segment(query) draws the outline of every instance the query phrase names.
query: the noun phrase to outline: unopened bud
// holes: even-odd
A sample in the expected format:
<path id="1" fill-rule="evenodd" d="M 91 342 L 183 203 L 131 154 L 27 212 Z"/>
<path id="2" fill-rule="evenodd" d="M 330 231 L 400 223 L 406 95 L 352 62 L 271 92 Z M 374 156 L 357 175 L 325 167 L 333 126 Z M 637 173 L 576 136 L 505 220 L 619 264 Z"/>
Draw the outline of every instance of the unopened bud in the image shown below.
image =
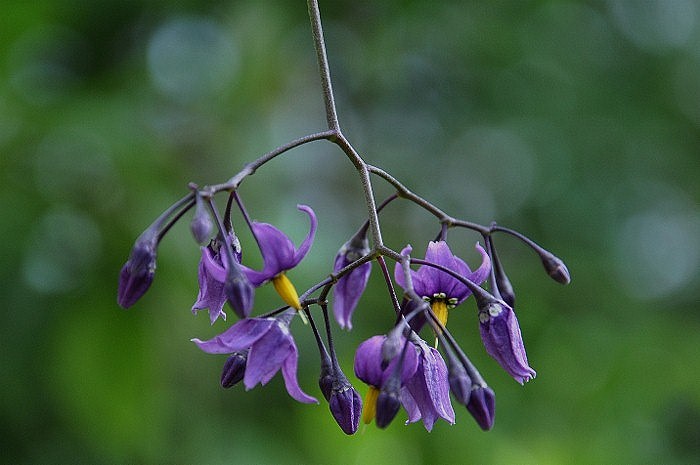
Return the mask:
<path id="1" fill-rule="evenodd" d="M 194 215 L 190 224 L 190 228 L 193 235 L 198 244 L 203 245 L 207 243 L 212 235 L 213 225 L 210 214 L 201 196 L 197 195 L 196 198 L 196 206 Z"/>
<path id="2" fill-rule="evenodd" d="M 332 391 L 329 401 L 329 407 L 332 414 L 337 423 L 346 435 L 351 435 L 357 431 L 362 411 L 362 401 L 360 396 L 354 388 L 348 383 L 340 388 Z"/>
<path id="3" fill-rule="evenodd" d="M 554 255 L 543 250 L 540 254 L 544 268 L 551 278 L 560 283 L 565 285 L 570 283 L 571 279 L 569 271 L 563 261 Z"/>
<path id="4" fill-rule="evenodd" d="M 464 367 L 459 361 L 452 360 L 449 367 L 448 378 L 451 391 L 456 400 L 461 404 L 466 406 L 469 402 L 472 388 L 472 381 Z"/>
<path id="5" fill-rule="evenodd" d="M 376 416 L 375 420 L 378 427 L 384 429 L 391 423 L 397 414 L 401 406 L 400 397 L 400 381 L 398 376 L 390 376 L 386 381 L 382 387 L 377 399 L 376 412 Z"/>
<path id="6" fill-rule="evenodd" d="M 241 318 L 247 318 L 252 310 L 254 299 L 254 287 L 250 282 L 238 263 L 234 262 L 229 264 L 228 270 L 224 287 L 226 296 L 235 313 Z"/>
<path id="7" fill-rule="evenodd" d="M 147 230 L 138 238 L 131 251 L 129 259 L 123 267 L 120 273 L 118 292 L 118 304 L 124 308 L 132 306 L 149 289 L 154 277 L 156 266 L 157 233 L 153 230 Z"/>
<path id="8" fill-rule="evenodd" d="M 228 388 L 232 387 L 243 379 L 247 362 L 248 351 L 236 352 L 227 359 L 222 370 L 221 381 L 221 387 Z"/>
<path id="9" fill-rule="evenodd" d="M 486 431 L 490 430 L 493 426 L 495 419 L 495 395 L 493 391 L 486 386 L 474 386 L 472 389 L 469 401 L 467 405 L 467 409 L 482 429 Z"/>

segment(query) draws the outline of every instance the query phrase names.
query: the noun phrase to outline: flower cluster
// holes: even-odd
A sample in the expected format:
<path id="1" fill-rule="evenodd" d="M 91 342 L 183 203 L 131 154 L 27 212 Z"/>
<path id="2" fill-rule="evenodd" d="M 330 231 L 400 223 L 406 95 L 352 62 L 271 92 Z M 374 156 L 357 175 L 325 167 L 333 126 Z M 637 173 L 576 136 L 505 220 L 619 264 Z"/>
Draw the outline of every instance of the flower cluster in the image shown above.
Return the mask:
<path id="1" fill-rule="evenodd" d="M 319 388 L 333 417 L 345 434 L 355 434 L 361 421 L 384 428 L 392 422 L 402 408 L 409 424 L 421 420 L 429 432 L 440 418 L 453 425 L 456 415 L 452 401 L 464 406 L 483 430 L 492 429 L 495 416 L 495 395 L 447 326 L 449 312 L 473 297 L 476 309 L 472 312 L 486 352 L 521 385 L 535 377 L 535 371 L 530 367 L 515 310 L 515 293 L 495 249 L 494 236 L 503 233 L 521 241 L 539 256 L 546 271 L 557 283 L 568 284 L 570 277 L 564 262 L 525 236 L 495 223 L 485 226 L 451 217 L 380 168 L 368 164 L 342 133 L 336 111 L 317 0 L 309 0 L 308 7 L 321 79 L 328 126 L 327 130 L 294 139 L 249 163 L 225 183 L 202 187 L 190 184 L 190 193 L 169 207 L 139 236 L 119 276 L 118 303 L 125 308 L 133 306 L 152 285 L 156 268 L 157 246 L 173 225 L 194 208 L 190 229 L 202 252 L 198 270 L 199 293 L 191 309 L 194 314 L 207 309 L 212 326 L 228 317 L 224 309 L 228 304 L 239 320 L 210 340 L 191 339 L 199 349 L 207 353 L 228 355 L 222 367 L 221 386 L 227 389 L 243 381 L 246 390 L 270 381 L 280 369 L 289 396 L 302 403 L 319 402 L 299 385 L 297 370 L 300 356 L 291 330 L 297 314 L 304 324 L 294 330 L 311 330 L 318 346 L 320 362 Z M 288 275 L 310 251 L 317 229 L 316 213 L 307 205 L 297 206 L 310 220 L 309 232 L 298 248 L 284 232 L 272 225 L 251 220 L 239 195 L 239 185 L 259 168 L 279 156 L 308 143 L 324 140 L 338 147 L 356 169 L 363 191 L 367 217 L 355 234 L 342 244 L 328 267 L 317 272 L 323 277 L 300 295 Z M 367 386 L 364 402 L 340 366 L 328 306 L 341 329 L 349 330 L 374 266 L 379 268 L 387 291 L 386 324 L 381 332 L 360 344 L 355 351 L 354 374 Z M 424 258 L 413 258 L 411 245 L 398 252 L 385 245 L 378 216 L 386 206 L 400 198 L 435 216 L 441 231 L 436 240 L 428 243 Z M 473 269 L 451 251 L 446 234 L 454 227 L 479 233 L 484 245 L 475 244 L 481 263 Z M 232 207 L 236 203 L 264 261 L 261 271 L 249 267 L 246 258 L 251 250 L 243 250 L 233 225 Z M 255 290 L 271 282 L 283 305 L 276 309 L 260 309 L 255 306 Z M 377 207 L 371 176 L 379 177 L 396 191 Z M 223 215 L 215 204 L 215 195 L 228 193 L 228 201 Z M 395 262 L 393 278 L 386 261 Z M 321 331 L 315 322 L 322 318 L 324 324 Z"/>
<path id="2" fill-rule="evenodd" d="M 309 232 L 299 246 L 274 225 L 250 220 L 237 191 L 232 192 L 224 216 L 220 214 L 209 192 L 193 188 L 193 193 L 172 206 L 140 236 L 120 274 L 118 302 L 124 309 L 133 305 L 151 286 L 155 272 L 157 246 L 166 232 L 190 207 L 196 209 L 191 224 L 193 236 L 202 245 L 198 273 L 199 293 L 192 307 L 193 314 L 207 309 L 211 324 L 227 319 L 224 309 L 227 303 L 240 319 L 210 340 L 191 339 L 200 350 L 212 354 L 227 354 L 221 376 L 221 385 L 227 389 L 243 381 L 246 390 L 268 382 L 280 370 L 289 396 L 302 403 L 319 403 L 302 389 L 296 376 L 299 356 L 291 327 L 297 314 L 313 333 L 319 348 L 321 373 L 318 384 L 334 418 L 346 435 L 356 433 L 361 420 L 383 428 L 390 424 L 403 407 L 409 424 L 421 420 L 429 432 L 440 418 L 453 425 L 456 417 L 450 393 L 456 402 L 464 406 L 483 430 L 492 429 L 495 413 L 495 396 L 447 327 L 448 313 L 474 295 L 476 316 L 485 351 L 499 363 L 508 374 L 521 384 L 535 377 L 535 372 L 529 365 L 514 307 L 514 293 L 494 248 L 491 228 L 484 236 L 486 248 L 477 243 L 475 247 L 481 259 L 474 270 L 452 252 L 446 240 L 446 228 L 437 240 L 429 242 L 423 259 L 412 258 L 410 244 L 400 252 L 379 253 L 370 246 L 368 221 L 339 248 L 331 269 L 322 272 L 328 276 L 300 295 L 286 273 L 300 264 L 311 248 L 317 228 L 317 217 L 311 207 L 300 204 L 297 208 L 309 217 Z M 332 293 L 333 316 L 341 329 L 352 330 L 351 320 L 369 280 L 373 263 L 382 269 L 388 291 L 391 326 L 384 333 L 366 340 L 356 348 L 354 367 L 355 377 L 367 385 L 364 401 L 343 372 L 338 361 L 329 317 L 327 296 Z M 262 271 L 246 266 L 240 242 L 233 227 L 230 209 L 235 199 L 263 258 Z M 255 290 L 269 282 L 280 296 L 282 307 L 253 317 Z M 533 243 L 549 274 L 561 282 L 569 282 L 568 272 L 560 260 Z M 313 309 L 318 307 L 324 320 L 325 339 L 314 322 Z M 393 281 L 386 265 L 385 256 L 395 260 Z M 427 331 L 435 340 L 431 344 L 422 337 Z M 402 297 L 396 294 L 394 283 L 404 290 Z M 392 195 L 377 211 L 398 197 Z M 488 281 L 489 292 L 481 286 Z"/>

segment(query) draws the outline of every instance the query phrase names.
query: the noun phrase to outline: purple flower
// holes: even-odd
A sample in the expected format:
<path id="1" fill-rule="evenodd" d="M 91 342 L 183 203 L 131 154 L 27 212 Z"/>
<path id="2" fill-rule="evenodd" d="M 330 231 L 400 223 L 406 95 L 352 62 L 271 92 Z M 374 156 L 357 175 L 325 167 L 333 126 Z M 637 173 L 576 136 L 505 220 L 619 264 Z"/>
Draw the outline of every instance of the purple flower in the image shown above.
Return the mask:
<path id="1" fill-rule="evenodd" d="M 482 341 L 488 353 L 517 381 L 522 384 L 535 377 L 536 373 L 528 364 L 527 358 L 517 318 L 511 307 L 502 301 L 492 301 L 479 311 L 480 329 Z"/>
<path id="2" fill-rule="evenodd" d="M 274 318 L 251 318 L 240 320 L 223 333 L 207 341 L 192 339 L 203 352 L 215 354 L 231 354 L 249 349 L 243 381 L 247 391 L 259 383 L 264 385 L 281 369 L 286 388 L 291 397 L 302 403 L 318 403 L 316 399 L 304 393 L 298 385 L 297 376 L 298 352 L 293 338 L 289 330 L 289 322 L 294 314 L 289 310 Z"/>
<path id="3" fill-rule="evenodd" d="M 155 230 L 149 228 L 136 241 L 131 251 L 129 259 L 121 269 L 118 288 L 118 304 L 124 308 L 129 308 L 141 297 L 146 293 L 152 283 L 154 277 L 156 266 L 156 249 L 158 240 L 158 236 Z"/>
<path id="4" fill-rule="evenodd" d="M 431 305 L 432 310 L 444 325 L 447 320 L 448 310 L 458 305 L 472 293 L 465 284 L 449 274 L 430 266 L 424 265 L 415 270 L 411 270 L 411 274 L 414 291 Z M 477 243 L 476 248 L 482 257 L 482 262 L 478 269 L 472 272 L 465 262 L 453 254 L 445 241 L 431 241 L 427 248 L 425 260 L 453 271 L 479 285 L 484 282 L 490 273 L 491 263 L 486 251 Z M 395 268 L 395 281 L 406 290 L 406 280 L 402 266 L 398 263 Z M 402 255 L 408 255 L 412 250 L 410 245 L 402 250 Z"/>
<path id="5" fill-rule="evenodd" d="M 252 284 L 257 288 L 271 279 L 277 291 L 286 303 L 297 310 L 301 308 L 296 290 L 285 274 L 286 271 L 298 265 L 308 252 L 313 242 L 317 225 L 317 221 L 314 211 L 307 205 L 297 205 L 298 209 L 307 213 L 310 219 L 310 229 L 308 234 L 297 250 L 291 239 L 278 229 L 268 223 L 252 222 L 251 226 L 252 232 L 258 243 L 264 263 L 262 271 L 257 271 L 243 266 L 246 275 Z"/>
<path id="6" fill-rule="evenodd" d="M 240 282 L 236 288 L 236 279 L 247 280 L 240 267 L 241 251 L 239 242 L 235 234 L 229 233 L 227 239 L 232 249 L 235 264 L 233 270 L 229 265 L 224 245 L 220 240 L 214 240 L 207 246 L 202 248 L 202 255 L 199 265 L 198 271 L 199 293 L 196 301 L 192 307 L 192 312 L 196 314 L 200 310 L 209 309 L 210 320 L 212 325 L 221 316 L 225 321 L 226 317 L 223 307 L 226 301 L 230 300 L 234 308 L 241 317 L 246 317 L 252 308 L 254 295 L 250 283 Z M 232 289 L 225 289 L 228 284 Z"/>
<path id="7" fill-rule="evenodd" d="M 408 413 L 408 423 L 412 423 L 422 419 L 426 430 L 431 431 L 438 418 L 442 418 L 451 424 L 455 424 L 455 413 L 450 401 L 448 375 L 447 366 L 439 353 L 435 348 L 429 347 L 422 341 L 417 345 L 418 353 L 418 365 L 415 373 L 406 383 L 401 392 L 401 400 Z"/>
<path id="8" fill-rule="evenodd" d="M 402 385 L 415 374 L 418 364 L 418 357 L 414 346 L 410 344 L 387 364 L 383 360 L 382 349 L 386 336 L 379 335 L 370 338 L 359 345 L 357 349 L 354 364 L 354 370 L 357 377 L 370 386 L 364 401 L 363 422 L 367 424 L 371 422 L 377 414 L 377 402 L 381 389 L 392 376 L 397 375 Z"/>
<path id="9" fill-rule="evenodd" d="M 351 318 L 359 300 L 366 287 L 371 271 L 371 262 L 366 262 L 340 278 L 334 288 L 334 297 L 333 310 L 335 317 L 341 328 L 352 329 Z M 361 257 L 369 253 L 369 244 L 366 235 L 366 229 L 362 228 L 359 232 L 341 247 L 336 256 L 333 271 L 336 273 Z"/>

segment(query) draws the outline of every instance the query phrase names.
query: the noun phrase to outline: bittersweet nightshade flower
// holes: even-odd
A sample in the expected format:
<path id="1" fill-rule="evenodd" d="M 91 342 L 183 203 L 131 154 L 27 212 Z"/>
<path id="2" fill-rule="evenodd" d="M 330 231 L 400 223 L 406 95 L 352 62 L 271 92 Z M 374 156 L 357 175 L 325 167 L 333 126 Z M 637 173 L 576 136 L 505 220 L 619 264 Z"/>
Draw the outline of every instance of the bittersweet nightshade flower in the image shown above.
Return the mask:
<path id="1" fill-rule="evenodd" d="M 247 316 L 252 308 L 254 295 L 252 286 L 246 282 L 247 278 L 240 269 L 241 249 L 237 237 L 232 233 L 227 233 L 227 239 L 233 252 L 234 266 L 238 268 L 231 270 L 223 243 L 218 239 L 213 240 L 208 246 L 201 248 L 202 256 L 199 263 L 198 273 L 199 293 L 196 301 L 192 307 L 192 312 L 196 314 L 200 310 L 209 309 L 210 320 L 212 325 L 221 316 L 225 321 L 226 315 L 222 308 L 228 299 L 239 316 L 243 317 Z M 239 283 L 238 288 L 226 289 L 227 282 L 232 283 L 236 276 L 245 282 Z"/>
<path id="2" fill-rule="evenodd" d="M 493 426 L 495 419 L 495 394 L 488 386 L 473 386 L 467 407 L 467 409 L 482 429 L 486 431 L 490 430 Z"/>
<path id="3" fill-rule="evenodd" d="M 414 291 L 426 301 L 430 303 L 432 310 L 443 325 L 447 325 L 448 309 L 453 308 L 465 300 L 472 292 L 465 284 L 449 274 L 430 266 L 422 265 L 416 270 L 411 270 L 411 274 Z M 476 248 L 482 257 L 482 262 L 478 269 L 472 272 L 465 262 L 453 254 L 445 241 L 431 241 L 428 245 L 424 260 L 444 267 L 457 273 L 478 285 L 484 282 L 490 273 L 491 262 L 485 250 L 477 243 Z M 398 263 L 395 268 L 395 278 L 398 284 L 406 290 L 406 281 L 402 266 Z M 410 245 L 402 250 L 401 255 L 409 255 L 412 249 Z"/>
<path id="4" fill-rule="evenodd" d="M 405 385 L 401 392 L 401 400 L 408 413 L 408 423 L 412 423 L 422 419 L 426 430 L 431 431 L 438 418 L 442 418 L 452 425 L 455 421 L 455 415 L 449 396 L 450 386 L 448 380 L 448 372 L 446 364 L 438 351 L 434 348 L 428 346 L 421 339 L 415 346 L 418 351 L 418 365 L 416 371 L 412 377 L 406 381 Z"/>
<path id="5" fill-rule="evenodd" d="M 129 308 L 141 297 L 146 293 L 152 283 L 154 277 L 156 266 L 156 250 L 158 242 L 158 236 L 156 228 L 149 228 L 136 241 L 131 251 L 129 259 L 122 268 L 120 274 L 118 290 L 118 304 L 124 308 Z"/>
<path id="6" fill-rule="evenodd" d="M 289 329 L 289 323 L 294 314 L 291 309 L 275 317 L 265 318 L 251 318 L 240 320 L 226 331 L 210 340 L 204 341 L 197 339 L 191 339 L 204 352 L 215 354 L 229 354 L 249 350 L 243 380 L 247 391 L 259 383 L 264 385 L 281 369 L 286 388 L 291 397 L 302 403 L 317 403 L 316 399 L 303 392 L 298 384 L 297 377 L 298 351 Z"/>
<path id="7" fill-rule="evenodd" d="M 371 261 L 359 266 L 340 278 L 334 288 L 333 293 L 334 297 L 333 308 L 334 315 L 341 328 L 352 329 L 351 318 L 359 300 L 366 287 L 372 268 Z M 333 269 L 334 273 L 339 271 L 370 252 L 367 234 L 367 228 L 363 227 L 347 242 L 341 247 L 336 256 Z"/>
<path id="8" fill-rule="evenodd" d="M 517 381 L 522 384 L 535 377 L 536 373 L 528 364 L 527 358 L 517 318 L 514 312 L 505 302 L 495 300 L 485 304 L 479 311 L 480 329 L 482 341 L 488 353 Z"/>
<path id="9" fill-rule="evenodd" d="M 307 205 L 297 205 L 298 209 L 308 214 L 310 221 L 310 231 L 297 250 L 289 237 L 275 227 L 267 223 L 251 222 L 251 229 L 260 249 L 264 264 L 262 271 L 256 271 L 244 266 L 244 270 L 251 283 L 257 288 L 268 281 L 272 281 L 276 291 L 288 305 L 297 310 L 301 309 L 297 291 L 286 275 L 286 271 L 297 266 L 309 251 L 313 242 L 317 225 L 317 221 L 314 211 Z"/>
<path id="10" fill-rule="evenodd" d="M 370 386 L 365 399 L 362 419 L 364 423 L 370 423 L 377 413 L 377 400 L 381 390 L 386 382 L 398 368 L 398 378 L 401 385 L 412 377 L 418 367 L 418 359 L 416 350 L 411 343 L 393 359 L 388 364 L 383 362 L 382 349 L 386 336 L 378 335 L 370 338 L 359 345 L 356 352 L 354 364 L 354 370 L 357 377 Z"/>

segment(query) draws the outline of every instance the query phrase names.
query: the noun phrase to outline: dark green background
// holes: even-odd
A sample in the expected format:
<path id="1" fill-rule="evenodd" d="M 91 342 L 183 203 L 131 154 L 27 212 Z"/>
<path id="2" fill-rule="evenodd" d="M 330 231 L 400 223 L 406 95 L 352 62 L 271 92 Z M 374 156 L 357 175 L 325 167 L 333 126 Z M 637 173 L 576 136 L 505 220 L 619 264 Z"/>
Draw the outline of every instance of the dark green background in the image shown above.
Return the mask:
<path id="1" fill-rule="evenodd" d="M 307 407 L 289 398 L 278 375 L 266 388 L 222 390 L 217 383 L 224 357 L 202 354 L 188 339 L 212 337 L 236 319 L 210 326 L 206 314 L 194 318 L 189 309 L 196 296 L 198 251 L 185 222 L 173 229 L 160 248 L 157 277 L 149 293 L 128 312 L 116 307 L 117 276 L 135 238 L 162 210 L 185 193 L 188 181 L 204 184 L 225 181 L 249 160 L 300 135 L 326 129 L 320 87 L 304 1 L 24 1 L 6 0 L 0 18 L 0 293 L 3 311 L 1 331 L 0 459 L 4 463 L 168 464 L 275 463 L 691 464 L 700 462 L 700 319 L 698 300 L 700 252 L 700 6 L 694 1 L 563 2 L 357 1 L 321 2 L 329 54 L 343 130 L 368 162 L 379 165 L 454 216 L 484 223 L 494 220 L 524 232 L 566 260 L 574 280 L 562 288 L 547 277 L 534 254 L 512 239 L 497 237 L 502 258 L 519 294 L 517 308 L 530 361 L 539 377 L 521 388 L 482 350 L 474 304 L 467 302 L 452 313 L 449 326 L 497 393 L 497 421 L 491 433 L 481 432 L 463 407 L 456 406 L 457 425 L 440 422 L 430 434 L 420 424 L 403 426 L 403 413 L 385 432 L 370 426 L 347 438 L 334 423 L 325 404 Z M 294 205 L 311 204 L 319 215 L 318 237 L 308 258 L 289 275 L 302 290 L 326 276 L 337 249 L 363 220 L 362 196 L 352 167 L 335 146 L 321 141 L 292 152 L 261 169 L 240 188 L 253 217 L 281 226 L 299 243 L 309 223 Z M 336 343 L 349 376 L 355 348 L 362 339 L 388 330 L 393 314 L 377 269 L 349 332 L 337 332 Z M 419 255 L 439 229 L 431 217 L 407 202 L 399 202 L 382 216 L 386 244 L 397 250 L 410 241 Z M 317 398 L 318 360 L 310 333 L 297 320 L 292 327 L 300 349 L 300 384 Z M 457 230 L 449 236 L 453 249 L 473 264 L 475 235 Z M 258 291 L 256 313 L 279 305 L 271 287 Z M 260 264 L 250 238 L 243 233 L 247 261 Z M 382 198 L 392 190 L 377 179 L 377 196 Z"/>

